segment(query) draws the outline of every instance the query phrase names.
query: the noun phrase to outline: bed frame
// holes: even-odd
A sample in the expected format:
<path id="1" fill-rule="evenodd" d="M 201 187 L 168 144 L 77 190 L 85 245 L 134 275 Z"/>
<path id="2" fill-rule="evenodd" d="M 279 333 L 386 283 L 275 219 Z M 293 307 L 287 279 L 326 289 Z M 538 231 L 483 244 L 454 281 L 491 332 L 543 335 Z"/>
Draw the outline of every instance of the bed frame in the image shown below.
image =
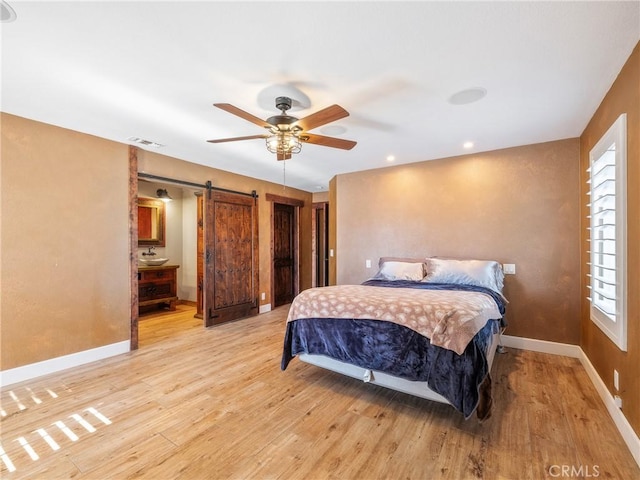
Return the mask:
<path id="1" fill-rule="evenodd" d="M 297 356 L 301 361 L 345 375 L 364 382 L 382 386 L 397 391 L 426 399 L 448 404 L 450 403 L 446 398 L 430 389 L 426 381 L 413 381 L 390 375 L 385 373 L 356 366 L 321 355 L 301 353 Z M 490 373 L 496 351 L 502 351 L 501 340 L 500 341 L 501 332 L 493 334 L 487 357 Z"/>

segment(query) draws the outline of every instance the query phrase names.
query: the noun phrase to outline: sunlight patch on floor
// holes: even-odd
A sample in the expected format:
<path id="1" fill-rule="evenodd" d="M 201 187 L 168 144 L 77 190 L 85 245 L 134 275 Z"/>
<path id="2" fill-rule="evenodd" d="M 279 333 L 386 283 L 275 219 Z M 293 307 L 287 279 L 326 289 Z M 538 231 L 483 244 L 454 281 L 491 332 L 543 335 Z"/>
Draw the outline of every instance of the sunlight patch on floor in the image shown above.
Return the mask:
<path id="1" fill-rule="evenodd" d="M 29 433 L 15 438 L 11 444 L 18 444 L 29 457 L 33 461 L 38 461 L 43 453 L 50 451 L 56 452 L 63 449 L 54 439 L 57 433 L 61 432 L 72 442 L 76 442 L 82 439 L 73 429 L 75 425 L 79 425 L 89 434 L 97 432 L 97 427 L 90 422 L 90 419 L 86 418 L 88 414 L 92 415 L 97 421 L 92 422 L 98 425 L 101 423 L 105 425 L 111 425 L 112 421 L 94 407 L 90 407 L 83 410 L 83 414 L 77 413 L 73 413 L 67 417 L 74 422 L 73 424 L 62 420 L 54 421 L 48 428 L 38 428 Z M 0 459 L 4 465 L 3 472 L 5 469 L 10 473 L 14 472 L 18 469 L 11 458 L 9 453 L 0 445 Z M 13 459 L 17 462 L 20 456 L 20 449 L 19 451 L 11 453 L 17 457 Z M 44 447 L 43 440 L 49 448 Z"/>

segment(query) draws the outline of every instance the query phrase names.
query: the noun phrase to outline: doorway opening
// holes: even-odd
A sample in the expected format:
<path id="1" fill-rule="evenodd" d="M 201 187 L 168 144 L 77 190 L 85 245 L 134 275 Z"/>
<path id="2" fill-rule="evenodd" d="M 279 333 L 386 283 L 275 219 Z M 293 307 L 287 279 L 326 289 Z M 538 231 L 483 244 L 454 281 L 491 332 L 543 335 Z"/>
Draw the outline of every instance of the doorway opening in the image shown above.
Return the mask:
<path id="1" fill-rule="evenodd" d="M 157 199 L 157 191 L 163 191 L 170 199 L 162 202 L 164 217 L 163 227 L 165 239 L 162 243 L 151 248 L 140 241 L 134 253 L 137 264 L 138 330 L 139 346 L 149 345 L 185 329 L 203 326 L 202 318 L 194 322 L 177 321 L 189 315 L 195 317 L 198 297 L 197 256 L 198 237 L 199 233 L 197 226 L 198 200 L 202 195 L 202 190 L 195 187 L 138 178 L 138 206 L 142 199 Z M 137 210 L 140 216 L 140 205 Z"/>
<path id="2" fill-rule="evenodd" d="M 208 326 L 221 322 L 214 319 L 222 316 L 225 321 L 258 313 L 258 268 L 257 195 L 255 191 L 249 193 L 237 192 L 215 187 L 208 181 L 204 185 L 137 172 L 137 148 L 130 147 L 130 185 L 129 192 L 130 218 L 131 310 L 131 325 L 130 350 L 136 350 L 139 346 L 140 297 L 142 285 L 149 289 L 141 294 L 154 296 L 152 304 L 166 305 L 171 314 L 180 305 L 180 311 L 190 307 L 193 312 L 191 316 L 201 325 Z M 177 198 L 188 199 L 188 213 L 184 213 L 185 208 L 180 208 L 181 214 L 189 219 L 189 227 L 180 222 L 174 226 L 167 221 L 167 230 L 175 228 L 180 232 L 173 237 L 176 245 L 170 246 L 171 233 L 167 235 L 166 249 L 160 257 L 169 259 L 165 264 L 176 268 L 163 268 L 164 265 L 140 266 L 142 253 L 156 253 L 151 250 L 144 252 L 139 251 L 138 222 L 138 197 L 149 187 L 153 190 L 168 190 L 171 185 Z M 249 229 L 241 229 L 241 236 L 237 234 L 234 214 L 224 215 L 214 210 L 225 201 L 216 203 L 221 199 L 241 198 L 251 204 Z M 229 266 L 234 260 L 226 255 L 218 256 L 223 250 L 223 245 L 214 243 L 216 239 L 227 238 L 232 246 L 227 252 L 231 251 L 242 242 L 251 244 L 251 263 L 243 257 L 241 270 Z M 180 281 L 164 278 L 164 270 L 177 271 L 183 266 L 191 293 L 183 294 L 187 301 L 179 301 Z M 216 272 L 226 269 L 235 275 L 231 290 L 226 287 L 226 279 L 216 279 Z M 236 295 L 238 285 L 251 285 L 250 293 Z M 198 252 L 203 255 L 202 276 L 197 275 Z M 171 265 L 170 255 L 181 258 L 181 265 Z M 215 311 L 219 306 L 222 298 L 223 315 Z M 167 294 L 167 302 L 155 296 Z M 198 212 L 198 202 L 202 198 L 202 210 Z M 175 247 L 180 254 L 166 252 Z M 171 289 L 170 281 L 174 281 L 175 295 Z M 226 203 L 243 203 L 234 199 Z M 202 228 L 198 229 L 199 214 Z M 188 236 L 190 240 L 183 240 L 183 236 Z M 229 298 L 236 304 L 230 305 Z M 165 311 L 157 312 L 165 316 Z M 153 185 L 141 185 L 145 182 Z M 240 217 L 246 219 L 246 213 Z"/>
<path id="3" fill-rule="evenodd" d="M 290 303 L 299 292 L 299 223 L 300 207 L 305 206 L 303 201 L 271 194 L 267 194 L 266 199 L 272 202 L 271 217 L 272 242 L 271 247 L 271 296 L 273 308 Z"/>
<path id="4" fill-rule="evenodd" d="M 312 269 L 312 287 L 329 286 L 329 230 L 328 226 L 329 218 L 329 207 L 328 202 L 318 202 L 312 204 L 313 212 L 312 235 L 312 254 L 313 258 Z"/>

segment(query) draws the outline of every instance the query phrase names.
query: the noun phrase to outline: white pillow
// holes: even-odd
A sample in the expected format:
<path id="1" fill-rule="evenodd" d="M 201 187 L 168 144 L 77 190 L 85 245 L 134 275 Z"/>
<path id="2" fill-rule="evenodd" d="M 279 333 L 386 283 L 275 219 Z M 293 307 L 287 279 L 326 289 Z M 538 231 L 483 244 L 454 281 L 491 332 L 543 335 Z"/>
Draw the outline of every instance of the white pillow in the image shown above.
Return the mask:
<path id="1" fill-rule="evenodd" d="M 377 279 L 394 280 L 406 280 L 419 281 L 424 278 L 424 263 L 414 263 L 394 261 L 387 261 L 382 264 L 378 272 L 373 278 Z"/>
<path id="2" fill-rule="evenodd" d="M 427 274 L 423 281 L 430 283 L 439 283 L 466 284 L 485 287 L 493 290 L 502 294 L 504 275 L 501 266 L 498 262 L 494 261 L 470 260 L 461 260 L 430 258 L 426 258 L 426 264 Z"/>

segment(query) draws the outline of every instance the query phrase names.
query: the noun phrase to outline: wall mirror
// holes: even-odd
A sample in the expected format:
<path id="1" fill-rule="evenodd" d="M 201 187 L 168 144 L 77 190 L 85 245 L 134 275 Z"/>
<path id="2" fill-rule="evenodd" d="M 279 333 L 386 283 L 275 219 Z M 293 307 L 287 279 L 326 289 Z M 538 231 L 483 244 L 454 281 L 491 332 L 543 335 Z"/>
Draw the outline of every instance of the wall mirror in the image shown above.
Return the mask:
<path id="1" fill-rule="evenodd" d="M 138 197 L 138 246 L 154 246 L 165 247 L 165 236 L 166 216 L 165 205 L 163 201 L 155 199 Z"/>

